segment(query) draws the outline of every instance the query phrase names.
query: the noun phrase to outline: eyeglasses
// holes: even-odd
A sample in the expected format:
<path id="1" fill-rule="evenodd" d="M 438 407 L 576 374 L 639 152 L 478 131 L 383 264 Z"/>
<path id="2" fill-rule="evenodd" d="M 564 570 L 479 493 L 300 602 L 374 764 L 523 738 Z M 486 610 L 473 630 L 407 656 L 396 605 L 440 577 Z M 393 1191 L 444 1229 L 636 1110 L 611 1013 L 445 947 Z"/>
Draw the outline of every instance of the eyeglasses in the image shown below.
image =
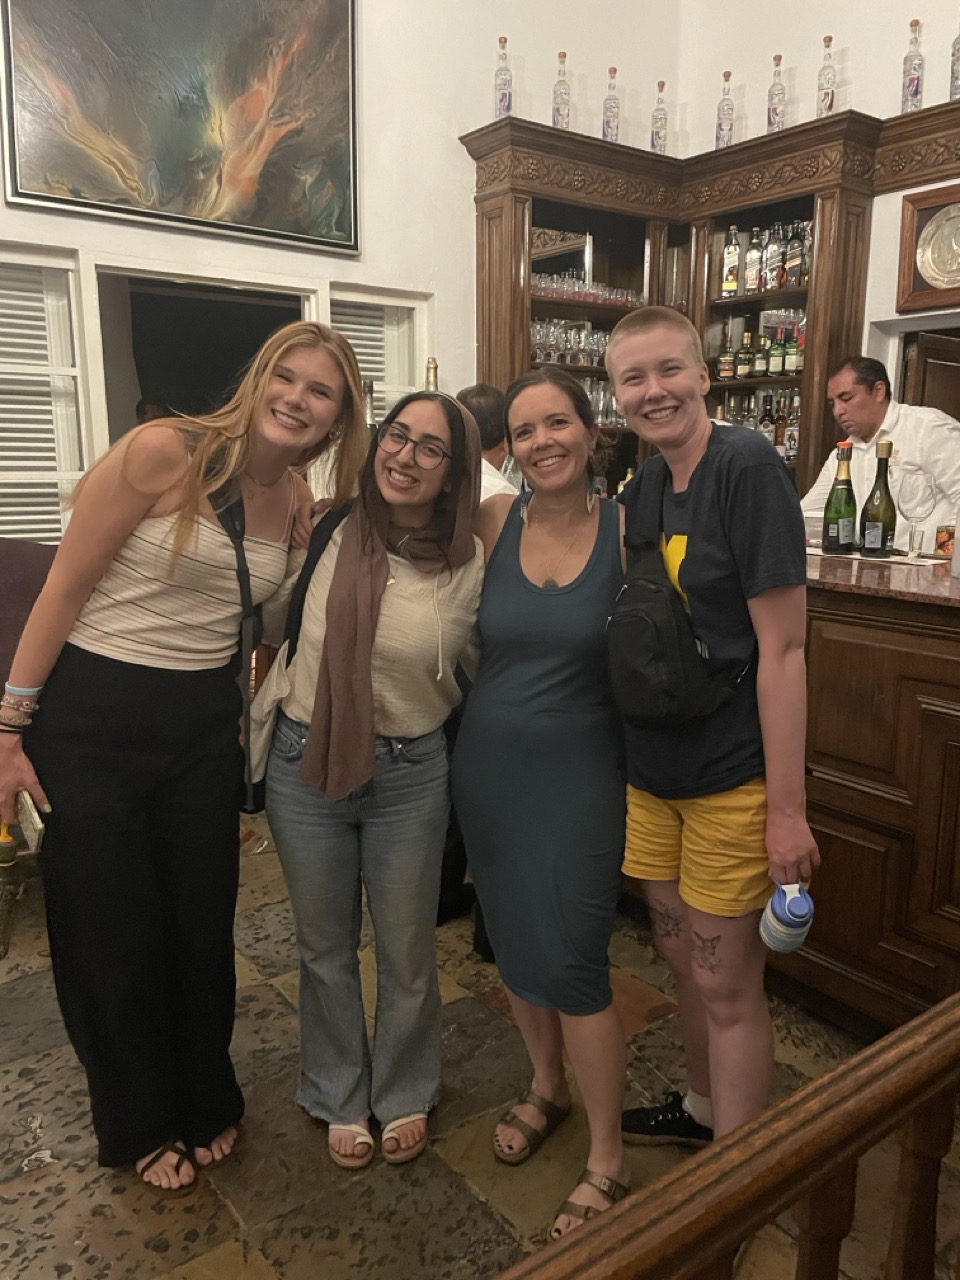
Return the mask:
<path id="1" fill-rule="evenodd" d="M 429 440 L 416 441 L 399 424 L 384 424 L 377 432 L 378 447 L 389 455 L 399 455 L 408 444 L 413 444 L 413 458 L 415 463 L 424 469 L 432 470 L 440 467 L 445 459 L 449 459 L 453 456 L 439 444 Z"/>

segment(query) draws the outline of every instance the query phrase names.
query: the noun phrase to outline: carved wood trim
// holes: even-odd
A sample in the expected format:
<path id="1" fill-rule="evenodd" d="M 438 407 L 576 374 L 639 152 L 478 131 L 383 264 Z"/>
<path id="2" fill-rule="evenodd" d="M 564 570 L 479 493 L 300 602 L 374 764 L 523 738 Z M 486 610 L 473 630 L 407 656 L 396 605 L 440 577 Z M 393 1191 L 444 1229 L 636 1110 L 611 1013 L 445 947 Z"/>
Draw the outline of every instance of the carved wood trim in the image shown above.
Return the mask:
<path id="1" fill-rule="evenodd" d="M 914 186 L 958 179 L 960 172 L 960 103 L 950 102 L 884 121 L 875 159 L 874 190 L 877 194 L 899 191 Z"/>
<path id="2" fill-rule="evenodd" d="M 594 163 L 541 153 L 527 148 L 507 148 L 478 161 L 476 178 L 478 198 L 507 189 L 550 198 L 562 197 L 575 203 L 636 214 L 679 215 L 679 189 L 661 182 Z"/>

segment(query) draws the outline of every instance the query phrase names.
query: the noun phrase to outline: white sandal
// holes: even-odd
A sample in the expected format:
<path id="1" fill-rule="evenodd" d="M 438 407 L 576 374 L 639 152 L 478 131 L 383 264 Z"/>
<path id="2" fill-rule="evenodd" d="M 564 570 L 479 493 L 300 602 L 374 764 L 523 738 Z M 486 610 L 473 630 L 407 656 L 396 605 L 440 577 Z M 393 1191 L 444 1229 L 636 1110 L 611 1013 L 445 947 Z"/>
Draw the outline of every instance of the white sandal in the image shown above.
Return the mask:
<path id="1" fill-rule="evenodd" d="M 340 1167 L 346 1169 L 361 1169 L 369 1165 L 373 1158 L 375 1147 L 373 1136 L 367 1128 L 358 1124 L 330 1124 L 328 1128 L 328 1148 L 331 1159 Z M 329 1140 L 335 1131 L 347 1132 L 355 1136 L 354 1152 L 349 1155 L 342 1154 L 333 1147 Z"/>
<path id="2" fill-rule="evenodd" d="M 381 1149 L 385 1162 L 397 1165 L 411 1161 L 420 1155 L 427 1146 L 428 1138 L 427 1113 L 423 1112 L 417 1112 L 401 1117 L 390 1122 L 383 1127 L 381 1138 Z M 399 1146 L 397 1131 L 404 1126 L 418 1120 L 424 1120 L 424 1131 L 422 1137 L 414 1146 L 405 1149 Z M 383 1147 L 384 1141 L 391 1137 L 397 1138 L 398 1144 L 397 1150 L 393 1152 L 386 1151 Z"/>

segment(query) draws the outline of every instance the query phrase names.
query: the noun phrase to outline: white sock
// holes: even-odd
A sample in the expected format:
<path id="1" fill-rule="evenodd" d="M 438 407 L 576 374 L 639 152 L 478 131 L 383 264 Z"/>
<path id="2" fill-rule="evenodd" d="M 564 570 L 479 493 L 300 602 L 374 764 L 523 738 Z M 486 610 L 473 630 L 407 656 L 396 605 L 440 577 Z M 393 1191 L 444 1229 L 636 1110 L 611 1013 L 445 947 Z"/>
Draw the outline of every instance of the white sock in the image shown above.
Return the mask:
<path id="1" fill-rule="evenodd" d="M 683 1107 L 700 1125 L 713 1129 L 713 1122 L 712 1106 L 710 1097 L 701 1095 L 688 1088 L 682 1102 Z"/>

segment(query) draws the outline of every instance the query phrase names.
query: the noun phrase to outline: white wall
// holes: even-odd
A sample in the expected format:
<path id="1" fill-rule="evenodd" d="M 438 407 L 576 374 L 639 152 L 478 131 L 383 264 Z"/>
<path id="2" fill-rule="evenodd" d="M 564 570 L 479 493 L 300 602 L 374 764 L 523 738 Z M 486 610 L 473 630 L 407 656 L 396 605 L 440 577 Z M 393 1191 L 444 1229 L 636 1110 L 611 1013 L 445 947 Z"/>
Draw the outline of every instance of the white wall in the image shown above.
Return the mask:
<path id="1" fill-rule="evenodd" d="M 783 54 L 783 78 L 788 90 L 788 125 L 815 118 L 816 79 L 822 60 L 824 35 L 833 35 L 834 60 L 838 71 L 838 110 L 852 108 L 884 119 L 900 112 L 902 61 L 909 43 L 909 21 L 918 16 L 921 20 L 921 48 L 926 58 L 923 105 L 930 106 L 948 99 L 950 47 L 960 28 L 960 7 L 951 0 L 835 0 L 804 0 L 803 4 L 735 10 L 710 0 L 681 0 L 679 99 L 687 104 L 679 140 L 680 154 L 691 155 L 713 148 L 716 104 L 720 96 L 723 70 L 730 69 L 737 116 L 735 137 L 737 142 L 766 132 L 766 92 L 772 80 L 773 54 Z"/>
<path id="2" fill-rule="evenodd" d="M 654 6 L 651 0 L 609 0 L 602 6 L 585 6 L 582 0 L 553 0 L 547 10 L 530 0 L 358 0 L 359 113 L 361 257 L 354 259 L 269 242 L 218 236 L 166 226 L 9 205 L 0 208 L 0 241 L 64 249 L 78 254 L 88 380 L 88 414 L 98 425 L 106 410 L 95 271 L 105 264 L 119 272 L 194 276 L 316 292 L 312 303 L 318 319 L 325 316 L 329 282 L 410 293 L 432 298 L 424 349 L 438 356 L 442 387 L 453 390 L 475 379 L 475 321 L 474 166 L 457 137 L 491 120 L 498 35 L 507 35 L 515 79 L 516 115 L 548 122 L 558 49 L 566 48 L 573 93 L 573 128 L 598 133 L 609 64 L 617 64 L 624 87 L 624 142 L 646 142 L 657 77 L 675 81 L 677 34 L 668 6 Z"/>

